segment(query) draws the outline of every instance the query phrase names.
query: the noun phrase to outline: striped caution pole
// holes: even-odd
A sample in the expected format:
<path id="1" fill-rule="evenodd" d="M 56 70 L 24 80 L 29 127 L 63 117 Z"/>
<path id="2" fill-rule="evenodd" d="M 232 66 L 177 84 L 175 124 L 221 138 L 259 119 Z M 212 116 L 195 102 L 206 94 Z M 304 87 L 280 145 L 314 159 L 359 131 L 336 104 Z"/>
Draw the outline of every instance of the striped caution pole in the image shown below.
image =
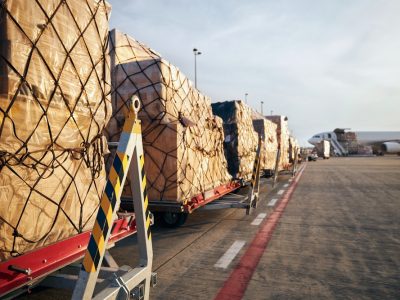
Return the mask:
<path id="1" fill-rule="evenodd" d="M 107 242 L 110 235 L 112 225 L 116 215 L 116 209 L 119 205 L 122 191 L 136 144 L 135 134 L 140 132 L 140 124 L 137 119 L 137 115 L 140 105 L 139 99 L 135 96 L 130 106 L 128 117 L 125 122 L 116 153 L 101 200 L 96 219 L 84 258 L 78 280 L 73 293 L 72 299 L 91 299 L 93 294 L 100 268 L 103 260 Z"/>
<path id="2" fill-rule="evenodd" d="M 130 168 L 129 176 L 131 184 L 131 192 L 133 199 L 137 232 L 136 236 L 138 244 L 139 256 L 139 265 L 146 269 L 143 271 L 144 285 L 144 299 L 148 299 L 151 283 L 153 283 L 153 273 L 151 272 L 152 266 L 153 256 L 151 234 L 150 228 L 152 219 L 151 214 L 149 211 L 149 202 L 146 185 L 147 181 L 144 168 L 145 162 L 144 158 L 143 145 L 141 141 L 141 136 L 139 135 L 140 140 L 137 144 Z"/>
<path id="3" fill-rule="evenodd" d="M 149 202 L 147 193 L 146 182 L 147 184 L 146 177 L 144 167 L 144 156 L 142 153 L 140 156 L 141 182 L 142 186 L 143 201 L 145 216 L 145 222 L 146 228 L 145 228 L 148 240 L 149 239 L 151 239 L 151 230 L 150 232 L 151 219 L 148 202 Z"/>
<path id="4" fill-rule="evenodd" d="M 117 151 L 110 172 L 109 178 L 107 182 L 105 190 L 102 197 L 98 213 L 89 242 L 87 249 L 87 251 L 82 264 L 85 271 L 89 273 L 95 272 L 98 268 L 101 256 L 104 252 L 107 239 L 107 235 L 113 223 L 114 208 L 115 208 L 117 201 L 117 197 L 120 197 L 121 188 L 128 169 L 129 158 L 126 154 Z"/>
<path id="5" fill-rule="evenodd" d="M 252 209 L 257 207 L 259 189 L 260 171 L 260 166 L 262 142 L 262 138 L 263 137 L 259 136 L 258 145 L 255 158 L 250 185 L 249 198 L 249 205 L 246 211 L 246 214 L 250 214 Z"/>

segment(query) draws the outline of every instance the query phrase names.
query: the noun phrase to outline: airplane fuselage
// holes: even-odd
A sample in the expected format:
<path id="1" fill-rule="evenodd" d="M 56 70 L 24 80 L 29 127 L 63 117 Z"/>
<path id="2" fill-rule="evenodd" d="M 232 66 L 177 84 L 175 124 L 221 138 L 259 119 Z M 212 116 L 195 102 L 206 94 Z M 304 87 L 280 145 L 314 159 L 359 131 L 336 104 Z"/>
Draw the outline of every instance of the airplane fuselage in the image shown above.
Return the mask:
<path id="1" fill-rule="evenodd" d="M 376 149 L 380 149 L 379 151 L 390 153 L 400 153 L 400 131 L 354 131 L 336 130 L 331 132 L 324 132 L 316 134 L 307 141 L 314 146 L 320 143 L 324 140 L 328 140 L 334 142 L 332 143 L 338 142 L 342 144 L 345 143 L 354 143 L 358 145 L 365 146 L 372 146 L 377 153 Z"/>

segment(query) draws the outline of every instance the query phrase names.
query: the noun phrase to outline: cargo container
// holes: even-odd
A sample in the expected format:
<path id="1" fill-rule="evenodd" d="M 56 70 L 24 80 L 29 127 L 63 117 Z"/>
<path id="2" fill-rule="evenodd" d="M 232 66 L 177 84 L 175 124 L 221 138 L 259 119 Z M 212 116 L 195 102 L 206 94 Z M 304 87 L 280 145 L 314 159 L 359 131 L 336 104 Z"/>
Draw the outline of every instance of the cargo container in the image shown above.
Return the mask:
<path id="1" fill-rule="evenodd" d="M 165 222 L 173 226 L 183 224 L 188 213 L 241 186 L 229 173 L 223 145 L 225 138 L 221 119 L 213 115 L 210 98 L 202 94 L 178 68 L 166 60 L 158 53 L 131 37 L 114 29 L 110 33 L 110 44 L 113 116 L 105 131 L 109 140 L 113 141 L 119 138 L 128 101 L 132 95 L 138 95 L 142 102 L 142 107 L 139 113 L 139 117 L 142 123 L 149 203 L 150 207 L 153 211 L 161 211 Z M 129 181 L 124 188 L 124 197 L 130 199 Z"/>
<path id="2" fill-rule="evenodd" d="M 318 157 L 322 157 L 324 159 L 329 159 L 331 150 L 331 144 L 329 140 L 322 140 L 320 143 L 316 144 L 315 149 L 318 156 Z"/>
<path id="3" fill-rule="evenodd" d="M 330 157 L 330 150 L 331 146 L 329 141 L 328 140 L 325 140 L 321 143 L 323 143 L 323 158 L 325 159 L 329 159 Z"/>
<path id="4" fill-rule="evenodd" d="M 109 77 L 107 47 L 109 5 L 104 1 L 89 0 L 84 2 L 76 0 L 68 1 L 68 5 L 63 5 L 57 0 L 40 2 L 36 1 L 2 1 L 0 12 L 0 160 L 1 203 L 0 208 L 0 262 L 92 229 L 106 178 L 103 156 L 107 148 L 101 132 L 110 118 L 111 104 L 109 96 Z"/>
<path id="5" fill-rule="evenodd" d="M 263 141 L 261 157 L 261 168 L 264 172 L 266 174 L 272 175 L 275 168 L 276 158 L 278 148 L 277 131 L 277 125 L 271 121 L 264 118 L 262 119 L 253 119 L 253 125 L 255 130 L 261 137 Z"/>
<path id="6" fill-rule="evenodd" d="M 278 146 L 280 150 L 279 165 L 278 169 L 279 171 L 283 170 L 287 170 L 290 168 L 289 155 L 289 137 L 290 135 L 288 125 L 288 118 L 285 116 L 277 115 L 273 115 L 271 116 L 265 116 L 267 119 L 273 122 L 277 125 L 277 134 Z"/>

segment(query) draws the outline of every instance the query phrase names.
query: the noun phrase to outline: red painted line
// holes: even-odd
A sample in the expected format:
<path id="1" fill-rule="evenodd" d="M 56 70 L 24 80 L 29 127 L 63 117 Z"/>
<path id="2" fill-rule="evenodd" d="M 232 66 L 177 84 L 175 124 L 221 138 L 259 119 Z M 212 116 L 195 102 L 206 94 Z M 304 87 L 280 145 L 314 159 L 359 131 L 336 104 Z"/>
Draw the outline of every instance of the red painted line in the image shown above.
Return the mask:
<path id="1" fill-rule="evenodd" d="M 300 171 L 297 175 L 286 192 L 283 196 L 279 204 L 270 216 L 264 223 L 252 241 L 249 247 L 241 258 L 238 264 L 217 294 L 215 300 L 237 300 L 242 299 L 247 288 L 249 282 L 261 258 L 264 253 L 273 234 L 275 228 L 287 205 L 290 200 L 293 193 L 303 172 L 305 167 Z"/>

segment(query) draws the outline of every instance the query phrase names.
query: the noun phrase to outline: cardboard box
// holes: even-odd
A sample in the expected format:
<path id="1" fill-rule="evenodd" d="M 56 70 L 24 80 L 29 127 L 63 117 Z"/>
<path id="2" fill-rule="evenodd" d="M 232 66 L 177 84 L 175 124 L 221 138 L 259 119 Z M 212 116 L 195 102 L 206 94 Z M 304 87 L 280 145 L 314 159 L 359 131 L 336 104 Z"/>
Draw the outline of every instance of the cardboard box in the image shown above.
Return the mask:
<path id="1" fill-rule="evenodd" d="M 101 133 L 110 116 L 111 103 L 108 97 L 110 84 L 107 57 L 108 19 L 111 7 L 104 1 L 49 0 L 40 2 L 36 1 L 3 1 L 0 13 L 0 174 L 0 261 L 25 252 L 54 242 L 92 228 L 106 178 L 103 157 L 106 148 Z"/>
<path id="2" fill-rule="evenodd" d="M 117 141 L 121 132 L 129 101 L 133 95 L 137 95 L 141 101 L 142 107 L 139 113 L 139 117 L 142 122 L 142 128 L 145 158 L 145 168 L 149 200 L 158 201 L 183 202 L 201 193 L 230 181 L 231 177 L 227 171 L 227 163 L 224 155 L 223 146 L 224 135 L 221 120 L 212 114 L 210 98 L 200 93 L 189 80 L 178 68 L 162 58 L 160 54 L 130 37 L 116 30 L 112 30 L 110 36 L 112 71 L 112 94 L 113 116 L 106 130 L 106 134 L 111 141 Z M 130 196 L 129 181 L 124 190 L 124 196 Z"/>

